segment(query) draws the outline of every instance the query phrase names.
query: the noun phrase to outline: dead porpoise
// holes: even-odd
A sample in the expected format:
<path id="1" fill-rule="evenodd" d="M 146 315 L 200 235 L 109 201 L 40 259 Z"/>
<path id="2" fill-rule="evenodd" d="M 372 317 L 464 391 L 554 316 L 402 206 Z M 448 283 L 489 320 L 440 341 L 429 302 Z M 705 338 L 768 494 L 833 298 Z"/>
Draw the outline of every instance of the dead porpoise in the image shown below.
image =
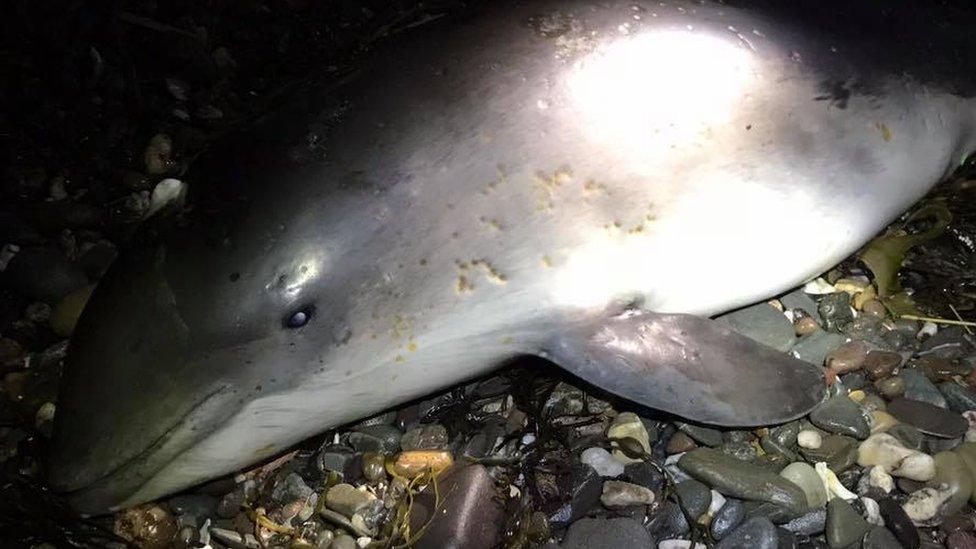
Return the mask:
<path id="1" fill-rule="evenodd" d="M 746 339 L 707 317 L 793 288 L 842 260 L 918 199 L 976 146 L 971 22 L 930 12 L 930 8 L 867 2 L 699 2 L 581 1 L 496 3 L 461 21 L 432 23 L 398 39 L 318 105 L 321 113 L 292 126 L 269 123 L 200 160 L 187 177 L 193 211 L 177 221 L 148 228 L 100 282 L 74 334 L 54 433 L 51 480 L 82 512 L 97 513 L 150 500 L 262 460 L 309 436 L 481 374 L 518 355 L 540 355 L 599 387 L 641 404 L 702 422 L 730 426 L 772 425 L 802 416 L 820 401 L 825 386 L 819 369 Z M 287 155 L 271 144 L 300 136 L 302 145 Z"/>

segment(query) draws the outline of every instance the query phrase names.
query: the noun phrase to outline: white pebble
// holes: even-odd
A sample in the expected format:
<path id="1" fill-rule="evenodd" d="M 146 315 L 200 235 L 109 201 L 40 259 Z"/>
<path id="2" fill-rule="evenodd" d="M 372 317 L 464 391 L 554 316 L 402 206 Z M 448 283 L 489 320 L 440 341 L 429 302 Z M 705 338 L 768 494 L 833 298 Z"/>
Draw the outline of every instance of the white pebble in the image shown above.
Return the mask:
<path id="1" fill-rule="evenodd" d="M 805 293 L 815 295 L 823 295 L 837 292 L 834 286 L 822 278 L 818 278 L 805 284 L 803 290 Z"/>
<path id="2" fill-rule="evenodd" d="M 707 511 L 706 515 L 709 519 L 715 515 L 721 508 L 726 502 L 726 498 L 720 493 L 713 489 L 711 492 L 711 502 Z"/>
<path id="3" fill-rule="evenodd" d="M 917 334 L 917 339 L 924 339 L 932 336 L 936 334 L 938 330 L 938 328 L 936 324 L 932 322 L 925 322 L 922 327 Z"/>
<path id="4" fill-rule="evenodd" d="M 933 526 L 941 520 L 940 513 L 944 505 L 953 496 L 953 490 L 947 487 L 942 489 L 930 488 L 924 488 L 912 493 L 909 498 L 903 505 L 904 510 L 913 523 L 919 526 Z"/>
<path id="5" fill-rule="evenodd" d="M 935 475 L 935 465 L 932 457 L 920 451 L 904 447 L 898 439 L 886 433 L 877 433 L 860 443 L 858 450 L 858 464 L 863 467 L 880 466 L 891 475 L 922 481 L 930 480 Z"/>
<path id="6" fill-rule="evenodd" d="M 677 464 L 679 460 L 684 453 L 670 455 L 666 458 L 664 467 L 667 473 L 669 473 L 674 483 L 682 482 L 691 478 L 689 475 L 679 468 Z"/>
<path id="7" fill-rule="evenodd" d="M 187 186 L 182 182 L 176 179 L 168 178 L 159 182 L 152 191 L 148 215 L 152 215 L 171 203 L 181 202 L 185 197 Z"/>
<path id="8" fill-rule="evenodd" d="M 798 433 L 797 438 L 797 442 L 800 447 L 807 449 L 819 449 L 822 444 L 822 437 L 818 432 L 811 430 L 803 430 Z"/>
<path id="9" fill-rule="evenodd" d="M 875 487 L 882 490 L 886 493 L 890 493 L 894 490 L 895 486 L 894 480 L 892 476 L 888 474 L 882 466 L 878 465 L 870 469 L 868 478 L 870 486 Z"/>
<path id="10" fill-rule="evenodd" d="M 878 526 L 884 526 L 884 521 L 880 514 L 880 508 L 878 503 L 874 499 L 865 497 L 860 497 L 865 509 L 865 520 L 870 524 Z"/>
<path id="11" fill-rule="evenodd" d="M 857 499 L 858 496 L 845 488 L 834 472 L 828 468 L 825 462 L 817 462 L 814 467 L 821 479 L 828 494 L 828 500 L 837 497 L 848 501 Z"/>
<path id="12" fill-rule="evenodd" d="M 658 543 L 658 549 L 691 549 L 691 540 L 670 539 L 672 540 L 664 540 Z M 707 547 L 703 544 L 695 542 L 695 549 L 707 549 Z"/>
<path id="13" fill-rule="evenodd" d="M 625 465 L 616 459 L 605 449 L 598 447 L 592 447 L 583 451 L 581 455 L 581 461 L 586 464 L 591 466 L 601 477 L 616 477 L 624 473 Z"/>

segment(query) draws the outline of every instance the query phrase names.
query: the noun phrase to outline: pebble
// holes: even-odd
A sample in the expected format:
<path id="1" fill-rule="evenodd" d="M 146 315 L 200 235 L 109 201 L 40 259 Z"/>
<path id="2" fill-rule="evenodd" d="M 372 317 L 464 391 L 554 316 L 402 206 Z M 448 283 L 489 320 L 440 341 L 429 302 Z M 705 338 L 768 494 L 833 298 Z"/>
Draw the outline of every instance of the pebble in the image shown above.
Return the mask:
<path id="1" fill-rule="evenodd" d="M 813 318 L 819 323 L 821 320 L 816 302 L 808 294 L 803 291 L 803 288 L 799 288 L 779 298 L 779 300 L 786 310 L 800 310 L 807 315 Z"/>
<path id="2" fill-rule="evenodd" d="M 450 539 L 451 547 L 478 549 L 491 549 L 500 543 L 500 526 L 505 520 L 501 497 L 491 476 L 483 465 L 475 464 L 453 467 L 438 477 L 438 486 L 441 499 L 437 512 L 420 541 L 413 546 L 417 549 L 440 549 L 445 547 L 445 541 Z M 426 489 L 414 501 L 415 508 L 411 513 L 411 531 L 419 531 L 428 520 L 437 503 L 432 490 Z"/>
<path id="3" fill-rule="evenodd" d="M 862 367 L 867 374 L 869 378 L 876 381 L 890 376 L 894 371 L 902 362 L 902 356 L 897 352 L 882 350 L 873 350 L 867 353 Z"/>
<path id="4" fill-rule="evenodd" d="M 338 534 L 329 546 L 329 549 L 359 549 L 355 538 L 347 534 Z"/>
<path id="5" fill-rule="evenodd" d="M 691 450 L 697 447 L 694 441 L 690 436 L 683 432 L 677 431 L 670 438 L 666 446 L 666 452 L 670 455 L 683 453 Z"/>
<path id="6" fill-rule="evenodd" d="M 645 487 L 621 481 L 609 480 L 604 482 L 600 500 L 603 505 L 610 508 L 619 507 L 626 507 L 636 505 L 651 505 L 655 500 L 654 492 Z"/>
<path id="7" fill-rule="evenodd" d="M 866 358 L 870 350 L 870 346 L 865 342 L 861 340 L 852 340 L 831 351 L 825 358 L 825 366 L 838 374 L 845 374 L 862 368 L 865 363 Z"/>
<path id="8" fill-rule="evenodd" d="M 543 406 L 543 410 L 547 417 L 552 418 L 580 415 L 584 410 L 585 396 L 583 390 L 565 382 L 559 382 L 553 389 Z"/>
<path id="9" fill-rule="evenodd" d="M 856 440 L 850 437 L 830 434 L 832 435 L 822 436 L 822 443 L 820 447 L 815 449 L 802 449 L 801 452 L 807 461 L 814 463 L 819 462 L 825 462 L 830 469 L 839 472 L 845 471 L 857 461 L 858 453 L 858 445 Z"/>
<path id="10" fill-rule="evenodd" d="M 802 462 L 796 462 L 789 465 L 779 473 L 780 476 L 794 483 L 803 490 L 806 495 L 807 501 L 810 508 L 818 508 L 826 504 L 828 499 L 828 495 L 823 482 L 814 467 Z"/>
<path id="11" fill-rule="evenodd" d="M 949 535 L 946 541 L 946 547 L 949 549 L 976 549 L 976 536 L 968 532 L 954 532 Z"/>
<path id="12" fill-rule="evenodd" d="M 899 424 L 899 421 L 893 416 L 885 411 L 880 411 L 876 410 L 871 412 L 870 417 L 871 434 L 875 434 L 881 432 L 886 432 Z"/>
<path id="13" fill-rule="evenodd" d="M 899 376 L 905 380 L 906 386 L 904 397 L 912 400 L 925 402 L 941 408 L 947 408 L 947 403 L 945 398 L 935 385 L 920 371 L 915 369 L 905 368 L 900 371 Z"/>
<path id="14" fill-rule="evenodd" d="M 906 382 L 901 376 L 895 376 L 882 379 L 875 382 L 875 388 L 880 394 L 890 400 L 903 396 L 906 390 Z"/>
<path id="15" fill-rule="evenodd" d="M 356 452 L 352 449 L 344 446 L 328 444 L 322 447 L 316 455 L 315 460 L 315 465 L 318 470 L 323 473 L 333 472 L 339 474 L 344 478 L 349 477 L 354 475 L 354 471 L 350 470 L 355 462 Z"/>
<path id="16" fill-rule="evenodd" d="M 214 538 L 231 548 L 238 549 L 242 548 L 249 549 L 260 549 L 262 546 L 254 536 L 250 533 L 241 534 L 234 530 L 212 527 L 208 531 Z M 336 545 L 329 545 L 330 549 Z"/>
<path id="17" fill-rule="evenodd" d="M 820 534 L 825 531 L 826 517 L 826 508 L 820 508 L 808 512 L 794 519 L 783 525 L 785 529 L 798 535 L 803 535 L 808 536 Z"/>
<path id="18" fill-rule="evenodd" d="M 692 549 L 692 543 L 690 540 L 678 539 L 668 539 L 659 542 L 657 546 L 660 549 Z M 707 545 L 696 542 L 693 549 L 707 549 Z"/>
<path id="19" fill-rule="evenodd" d="M 702 426 L 681 422 L 676 423 L 679 430 L 687 434 L 695 441 L 706 446 L 713 447 L 717 447 L 723 443 L 722 432 L 718 430 Z"/>
<path id="20" fill-rule="evenodd" d="M 581 462 L 591 466 L 600 476 L 614 478 L 619 476 L 624 473 L 625 465 L 615 458 L 605 449 L 598 447 L 592 447 L 583 451 L 580 457 Z"/>
<path id="21" fill-rule="evenodd" d="M 886 493 L 892 492 L 895 488 L 894 479 L 886 472 L 884 467 L 876 465 L 870 468 L 868 475 L 868 484 Z"/>
<path id="22" fill-rule="evenodd" d="M 387 460 L 387 470 L 391 475 L 404 477 L 410 479 L 414 478 L 426 472 L 439 472 L 449 467 L 454 462 L 451 453 L 446 451 L 430 450 L 414 450 L 400 453 L 394 460 Z"/>
<path id="23" fill-rule="evenodd" d="M 819 449 L 824 441 L 818 432 L 811 430 L 804 430 L 797 434 L 797 443 L 801 448 L 810 449 Z"/>
<path id="24" fill-rule="evenodd" d="M 755 517 L 748 520 L 715 545 L 715 549 L 735 549 L 739 548 L 762 549 L 776 549 L 779 545 L 779 537 L 776 528 L 770 520 L 764 517 Z"/>
<path id="25" fill-rule="evenodd" d="M 945 438 L 953 438 L 962 437 L 968 429 L 968 422 L 959 414 L 928 403 L 907 398 L 893 400 L 888 407 L 888 412 L 900 421 L 916 427 L 923 433 Z"/>
<path id="26" fill-rule="evenodd" d="M 825 536 L 829 546 L 834 549 L 845 548 L 861 540 L 870 529 L 870 525 L 845 501 L 839 498 L 831 500 L 827 505 L 826 513 Z"/>
<path id="27" fill-rule="evenodd" d="M 721 540 L 739 525 L 745 517 L 746 511 L 744 506 L 739 500 L 731 499 L 727 499 L 725 503 L 714 516 L 710 524 L 711 536 L 717 540 Z"/>
<path id="28" fill-rule="evenodd" d="M 956 447 L 955 452 L 966 467 L 968 472 L 974 483 L 974 490 L 970 499 L 970 503 L 976 504 L 976 443 L 970 442 L 965 442 Z"/>
<path id="29" fill-rule="evenodd" d="M 34 301 L 43 301 L 49 304 L 56 304 L 66 295 L 88 284 L 87 276 L 74 264 L 70 262 L 60 250 L 51 247 L 24 247 L 10 260 L 0 276 L 0 281 L 19 293 Z"/>
<path id="30" fill-rule="evenodd" d="M 643 462 L 626 465 L 624 475 L 628 481 L 648 488 L 656 492 L 659 492 L 664 483 L 664 478 L 662 472 L 649 463 Z"/>
<path id="31" fill-rule="evenodd" d="M 449 440 L 447 430 L 442 425 L 436 424 L 430 424 L 416 427 L 407 431 L 399 440 L 400 447 L 405 451 L 416 450 L 443 450 L 447 448 Z"/>
<path id="32" fill-rule="evenodd" d="M 363 476 L 372 483 L 386 478 L 385 459 L 381 454 L 366 452 L 362 458 L 362 468 Z"/>
<path id="33" fill-rule="evenodd" d="M 887 314 L 887 310 L 883 303 L 877 299 L 867 299 L 861 306 L 861 310 L 865 313 L 879 319 L 884 319 Z"/>
<path id="34" fill-rule="evenodd" d="M 883 520 L 880 515 L 879 505 L 876 500 L 868 497 L 861 497 L 860 501 L 863 506 L 863 516 L 868 523 L 875 526 L 883 526 L 884 524 Z"/>
<path id="35" fill-rule="evenodd" d="M 894 437 L 886 433 L 877 433 L 860 444 L 858 451 L 858 464 L 864 467 L 881 466 L 890 474 L 919 481 L 927 481 L 935 475 L 935 465 L 932 457 L 917 450 L 906 448 Z"/>
<path id="36" fill-rule="evenodd" d="M 854 320 L 854 316 L 851 306 L 851 300 L 850 295 L 844 292 L 837 292 L 829 294 L 823 296 L 818 305 L 818 310 L 823 320 L 823 324 L 826 330 L 835 331 L 841 331 Z"/>
<path id="37" fill-rule="evenodd" d="M 832 433 L 852 436 L 859 439 L 866 439 L 870 434 L 870 427 L 859 405 L 845 395 L 836 395 L 822 403 L 812 411 L 809 417 L 811 422 L 818 427 Z"/>
<path id="38" fill-rule="evenodd" d="M 168 547 L 179 529 L 173 516 L 160 505 L 153 503 L 146 503 L 127 509 L 116 514 L 114 522 L 114 533 L 141 548 L 150 549 L 162 549 Z"/>
<path id="39" fill-rule="evenodd" d="M 763 302 L 715 317 L 717 321 L 727 324 L 734 331 L 767 346 L 783 352 L 788 351 L 795 341 L 795 334 L 793 326 L 784 314 L 766 302 Z"/>
<path id="40" fill-rule="evenodd" d="M 173 150 L 173 146 L 171 138 L 167 134 L 160 133 L 153 136 L 150 140 L 145 150 L 143 155 L 146 172 L 151 175 L 157 175 L 165 173 L 170 170 L 173 164 L 171 157 Z"/>
<path id="41" fill-rule="evenodd" d="M 641 460 L 628 457 L 620 450 L 618 444 L 614 439 L 619 439 L 630 438 L 635 440 L 645 452 L 650 453 L 651 449 L 648 432 L 643 423 L 637 415 L 631 412 L 624 412 L 619 414 L 615 417 L 607 431 L 607 437 L 612 441 L 613 451 L 613 456 L 620 461 L 625 464 L 633 463 Z"/>
<path id="42" fill-rule="evenodd" d="M 650 547 L 652 543 L 651 536 L 638 520 L 628 518 L 582 518 L 571 525 L 559 547 L 563 549 L 590 549 L 597 546 L 603 549 L 630 549 L 640 547 Z"/>
<path id="43" fill-rule="evenodd" d="M 913 492 L 902 506 L 906 514 L 916 526 L 936 526 L 947 516 L 947 504 L 954 494 L 950 487 L 944 488 L 924 488 Z"/>
<path id="44" fill-rule="evenodd" d="M 950 490 L 952 494 L 947 502 L 944 510 L 945 514 L 954 514 L 963 508 L 972 495 L 974 487 L 973 479 L 967 466 L 959 454 L 952 452 L 940 452 L 934 456 L 936 472 L 932 479 L 928 481 L 927 486 L 933 488 L 940 488 L 944 487 Z"/>
<path id="45" fill-rule="evenodd" d="M 699 448 L 683 455 L 678 462 L 679 467 L 693 477 L 711 486 L 723 495 L 752 500 L 767 501 L 783 506 L 792 513 L 798 514 L 805 510 L 807 503 L 807 496 L 800 487 L 776 474 L 755 465 L 741 461 L 710 448 Z"/>
<path id="46" fill-rule="evenodd" d="M 888 429 L 887 433 L 894 437 L 906 447 L 917 450 L 921 450 L 924 442 L 925 436 L 918 429 L 911 425 L 905 424 L 898 424 Z"/>
<path id="47" fill-rule="evenodd" d="M 340 483 L 333 486 L 326 492 L 325 501 L 325 505 L 330 509 L 351 518 L 357 512 L 369 506 L 376 498 L 373 494 L 359 489 L 349 484 Z"/>
<path id="48" fill-rule="evenodd" d="M 847 489 L 839 479 L 835 472 L 830 469 L 824 462 L 818 462 L 815 466 L 815 470 L 821 480 L 824 487 L 827 493 L 827 500 L 832 499 L 836 497 L 847 500 L 852 500 L 857 499 L 857 495 Z"/>
<path id="49" fill-rule="evenodd" d="M 820 326 L 815 319 L 809 316 L 804 316 L 797 319 L 794 323 L 794 331 L 797 336 L 800 337 L 806 336 L 815 332 L 821 329 Z"/>
<path id="50" fill-rule="evenodd" d="M 692 479 L 689 479 L 676 484 L 674 488 L 676 499 L 680 505 L 691 519 L 697 520 L 704 515 L 710 506 L 712 497 L 710 489 L 702 483 Z"/>
<path id="51" fill-rule="evenodd" d="M 790 352 L 799 359 L 818 366 L 822 365 L 828 353 L 846 342 L 846 338 L 839 334 L 820 330 L 798 339 L 791 349 Z"/>
<path id="52" fill-rule="evenodd" d="M 920 543 L 920 537 L 917 528 L 905 512 L 902 506 L 890 498 L 885 498 L 878 501 L 879 507 L 879 511 L 885 523 L 886 528 L 890 530 L 901 543 L 902 547 L 909 549 L 914 549 L 919 547 Z"/>
<path id="53" fill-rule="evenodd" d="M 894 549 L 900 547 L 900 542 L 892 532 L 882 526 L 875 526 L 867 534 L 862 542 L 862 549 Z"/>
<path id="54" fill-rule="evenodd" d="M 976 392 L 970 389 L 952 381 L 946 381 L 938 385 L 939 389 L 945 397 L 949 408 L 954 411 L 961 413 L 972 410 L 976 410 Z"/>
<path id="55" fill-rule="evenodd" d="M 395 426 L 381 424 L 359 427 L 348 435 L 348 443 L 359 452 L 370 452 L 379 453 L 387 455 L 395 453 L 400 449 L 401 432 Z"/>

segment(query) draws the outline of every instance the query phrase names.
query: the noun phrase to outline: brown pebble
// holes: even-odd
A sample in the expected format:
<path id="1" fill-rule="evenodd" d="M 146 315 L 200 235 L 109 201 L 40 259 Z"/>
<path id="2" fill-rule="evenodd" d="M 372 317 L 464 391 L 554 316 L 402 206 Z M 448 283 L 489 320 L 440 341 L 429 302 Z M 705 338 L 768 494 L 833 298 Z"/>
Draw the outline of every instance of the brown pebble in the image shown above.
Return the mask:
<path id="1" fill-rule="evenodd" d="M 825 360 L 826 366 L 838 374 L 843 374 L 857 370 L 861 368 L 870 349 L 867 343 L 861 340 L 853 340 L 842 345 L 828 354 Z"/>
<path id="2" fill-rule="evenodd" d="M 797 336 L 804 336 L 817 331 L 820 329 L 819 324 L 812 317 L 804 316 L 796 321 L 794 324 L 794 329 Z"/>
<path id="3" fill-rule="evenodd" d="M 886 317 L 887 311 L 884 305 L 878 299 L 869 299 L 862 304 L 862 311 L 866 314 L 883 320 Z"/>
<path id="4" fill-rule="evenodd" d="M 385 480 L 386 476 L 385 465 L 385 457 L 380 454 L 372 452 L 367 452 L 362 457 L 362 468 L 364 477 L 368 480 L 374 482 L 380 480 Z"/>
<path id="5" fill-rule="evenodd" d="M 951 534 L 955 532 L 970 532 L 976 529 L 976 524 L 974 524 L 974 518 L 972 514 L 964 513 L 958 513 L 949 517 L 948 516 L 938 528 L 947 534 Z"/>
<path id="6" fill-rule="evenodd" d="M 386 461 L 387 470 L 393 475 L 412 479 L 426 472 L 438 473 L 448 467 L 454 462 L 450 452 L 437 450 L 413 450 L 400 453 L 397 457 Z"/>
<path id="7" fill-rule="evenodd" d="M 926 377 L 935 383 L 952 380 L 956 376 L 965 376 L 971 373 L 972 368 L 966 366 L 938 356 L 924 356 L 914 360 L 916 367 L 920 369 Z"/>
<path id="8" fill-rule="evenodd" d="M 890 400 L 898 397 L 904 394 L 906 387 L 905 379 L 895 376 L 876 381 L 875 386 L 879 393 Z"/>
<path id="9" fill-rule="evenodd" d="M 66 337 L 70 336 L 91 294 L 94 289 L 94 285 L 89 285 L 74 291 L 66 295 L 55 307 L 49 319 L 49 323 L 53 331 L 58 335 L 62 337 Z"/>
<path id="10" fill-rule="evenodd" d="M 976 549 L 976 536 L 968 532 L 956 532 L 950 535 L 949 535 L 946 541 L 946 547 L 949 549 Z"/>
<path id="11" fill-rule="evenodd" d="M 678 431 L 670 439 L 666 447 L 666 452 L 669 454 L 677 454 L 689 451 L 695 449 L 697 446 L 693 439 L 688 435 L 682 431 Z"/>
<path id="12" fill-rule="evenodd" d="M 885 378 L 891 375 L 894 370 L 901 364 L 902 358 L 900 354 L 892 351 L 876 350 L 872 350 L 866 355 L 863 367 L 868 376 L 873 380 L 877 380 Z"/>
<path id="13" fill-rule="evenodd" d="M 15 340 L 7 338 L 0 338 L 0 367 L 11 367 L 21 361 L 24 353 L 22 346 Z"/>
<path id="14" fill-rule="evenodd" d="M 168 547 L 178 531 L 176 521 L 170 513 L 157 504 L 149 503 L 127 509 L 117 514 L 115 518 L 114 527 L 115 534 L 127 540 L 140 548 L 151 549 Z"/>

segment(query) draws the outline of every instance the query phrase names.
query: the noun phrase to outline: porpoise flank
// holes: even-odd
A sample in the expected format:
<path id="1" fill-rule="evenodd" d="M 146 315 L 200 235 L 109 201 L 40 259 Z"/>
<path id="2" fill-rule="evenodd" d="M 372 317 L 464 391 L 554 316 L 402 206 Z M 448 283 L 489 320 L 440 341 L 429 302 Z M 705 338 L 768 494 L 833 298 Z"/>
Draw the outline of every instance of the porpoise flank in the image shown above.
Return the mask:
<path id="1" fill-rule="evenodd" d="M 84 513 L 98 513 L 156 498 L 266 458 L 309 436 L 489 371 L 514 356 L 539 355 L 602 388 L 639 403 L 698 421 L 727 426 L 772 425 L 802 416 L 820 401 L 824 388 L 820 370 L 731 332 L 706 317 L 778 294 L 833 266 L 916 201 L 976 146 L 971 21 L 911 6 L 866 2 L 736 2 L 582 1 L 496 3 L 472 17 L 422 26 L 376 54 L 364 70 L 318 104 L 322 113 L 291 126 L 270 121 L 199 160 L 187 177 L 192 211 L 177 223 L 148 226 L 99 284 L 74 334 L 55 428 L 50 481 Z M 274 143 L 302 137 L 301 154 L 285 154 Z"/>

